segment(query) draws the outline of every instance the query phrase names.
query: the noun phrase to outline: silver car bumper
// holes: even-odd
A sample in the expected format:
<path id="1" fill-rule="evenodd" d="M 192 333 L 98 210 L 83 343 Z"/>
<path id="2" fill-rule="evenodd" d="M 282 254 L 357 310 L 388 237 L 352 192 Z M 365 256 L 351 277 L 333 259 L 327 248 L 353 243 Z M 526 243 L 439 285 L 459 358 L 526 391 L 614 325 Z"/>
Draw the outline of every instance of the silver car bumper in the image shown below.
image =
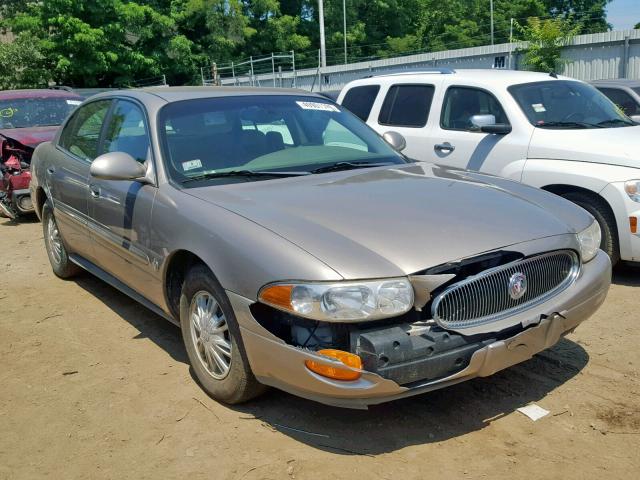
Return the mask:
<path id="1" fill-rule="evenodd" d="M 263 383 L 305 398 L 340 407 L 361 408 L 438 389 L 476 377 L 484 377 L 521 362 L 552 346 L 595 312 L 603 302 L 609 289 L 611 278 L 611 265 L 607 255 L 601 250 L 594 259 L 583 266 L 579 278 L 565 291 L 531 310 L 531 323 L 537 324 L 509 338 L 496 341 L 474 352 L 467 367 L 452 375 L 423 383 L 417 382 L 410 387 L 403 386 L 373 373 L 364 371 L 357 381 L 337 381 L 320 376 L 307 369 L 304 362 L 308 359 L 332 365 L 324 357 L 286 344 L 262 327 L 253 317 L 249 308 L 253 301 L 227 291 L 240 326 L 243 341 L 251 367 L 257 379 Z"/>

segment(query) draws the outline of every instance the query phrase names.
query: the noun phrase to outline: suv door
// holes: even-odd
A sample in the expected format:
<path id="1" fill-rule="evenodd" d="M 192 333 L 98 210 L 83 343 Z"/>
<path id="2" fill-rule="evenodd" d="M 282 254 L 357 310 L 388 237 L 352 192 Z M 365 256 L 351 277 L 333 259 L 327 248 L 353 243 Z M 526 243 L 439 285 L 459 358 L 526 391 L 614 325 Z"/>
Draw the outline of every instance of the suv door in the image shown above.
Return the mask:
<path id="1" fill-rule="evenodd" d="M 101 130 L 103 122 L 111 105 L 112 100 L 97 100 L 79 107 L 63 128 L 56 145 L 52 152 L 49 164 L 46 171 L 46 182 L 49 188 L 58 226 L 69 251 L 88 257 L 93 256 L 87 228 L 88 218 L 88 181 L 90 164 L 97 155 Z"/>
<path id="2" fill-rule="evenodd" d="M 494 115 L 496 124 L 511 124 L 500 102 L 492 93 L 477 87 L 452 85 L 448 87 L 441 104 L 439 121 L 432 131 L 430 149 L 437 156 L 436 163 L 493 174 L 521 181 L 522 172 L 526 158 L 530 133 L 515 131 L 505 135 L 483 133 L 473 126 L 471 119 L 474 115 Z"/>
<path id="3" fill-rule="evenodd" d="M 89 213 L 97 265 L 150 300 L 154 299 L 152 286 L 158 282 L 151 281 L 154 271 L 151 253 L 149 249 L 150 226 L 153 203 L 157 190 L 155 185 L 138 181 L 104 180 L 89 176 L 90 197 L 89 204 Z M 133 101 L 118 99 L 107 117 L 101 153 L 120 151 L 128 153 L 139 162 L 147 165 L 147 172 L 154 172 L 149 137 L 148 124 L 143 108 Z"/>
<path id="4" fill-rule="evenodd" d="M 431 112 L 436 86 L 440 79 L 436 79 L 432 82 L 418 83 L 393 83 L 387 90 L 382 92 L 383 100 L 376 101 L 367 123 L 375 129 L 381 135 L 389 131 L 396 131 L 405 137 L 408 147 L 402 152 L 411 158 L 433 161 L 433 155 L 428 155 L 432 158 L 424 158 L 424 152 L 428 150 L 430 142 L 427 134 L 431 128 Z"/>

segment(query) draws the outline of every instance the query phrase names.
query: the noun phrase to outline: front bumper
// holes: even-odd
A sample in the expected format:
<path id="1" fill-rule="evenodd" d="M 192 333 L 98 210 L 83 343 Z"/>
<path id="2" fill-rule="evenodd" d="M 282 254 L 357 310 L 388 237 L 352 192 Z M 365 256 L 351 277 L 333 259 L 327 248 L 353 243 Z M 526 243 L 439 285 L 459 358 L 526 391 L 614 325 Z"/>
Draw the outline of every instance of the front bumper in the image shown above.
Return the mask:
<path id="1" fill-rule="evenodd" d="M 340 407 L 361 408 L 438 389 L 476 377 L 484 377 L 523 361 L 556 343 L 594 313 L 604 301 L 611 282 L 611 265 L 607 255 L 601 250 L 592 261 L 584 265 L 578 278 L 569 288 L 546 302 L 530 310 L 531 320 L 525 323 L 534 325 L 509 338 L 498 340 L 475 351 L 466 367 L 446 377 L 420 382 L 414 382 L 409 386 L 402 386 L 375 373 L 364 371 L 360 379 L 346 382 L 333 380 L 317 375 L 306 368 L 304 362 L 308 359 L 332 365 L 322 356 L 287 344 L 263 328 L 253 317 L 249 308 L 253 301 L 227 291 L 241 329 L 242 338 L 253 373 L 260 382 L 305 398 Z"/>

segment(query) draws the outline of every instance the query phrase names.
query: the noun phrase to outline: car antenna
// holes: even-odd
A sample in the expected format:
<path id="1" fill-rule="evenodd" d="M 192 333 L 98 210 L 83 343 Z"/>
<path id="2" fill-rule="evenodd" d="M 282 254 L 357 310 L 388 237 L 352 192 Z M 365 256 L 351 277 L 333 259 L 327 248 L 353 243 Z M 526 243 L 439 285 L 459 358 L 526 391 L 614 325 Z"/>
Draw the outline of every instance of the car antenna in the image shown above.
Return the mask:
<path id="1" fill-rule="evenodd" d="M 557 73 L 556 72 L 552 70 L 549 74 L 549 76 L 551 76 L 553 78 L 557 79 L 558 77 Z"/>

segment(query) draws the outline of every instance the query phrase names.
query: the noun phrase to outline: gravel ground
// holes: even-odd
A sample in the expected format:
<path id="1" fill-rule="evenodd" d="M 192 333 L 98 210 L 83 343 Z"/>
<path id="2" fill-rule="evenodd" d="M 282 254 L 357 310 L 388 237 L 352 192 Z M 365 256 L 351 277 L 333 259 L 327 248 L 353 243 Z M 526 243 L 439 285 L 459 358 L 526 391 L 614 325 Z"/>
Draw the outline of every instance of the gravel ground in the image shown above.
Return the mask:
<path id="1" fill-rule="evenodd" d="M 0 479 L 75 478 L 304 479 L 351 478 L 410 479 L 437 478 L 640 479 L 640 353 L 637 327 L 640 302 L 640 269 L 618 269 L 608 299 L 596 315 L 555 347 L 522 364 L 485 379 L 478 379 L 436 392 L 359 411 L 331 408 L 273 390 L 250 404 L 231 408 L 211 400 L 193 381 L 178 329 L 87 273 L 72 281 L 61 281 L 52 275 L 43 246 L 41 225 L 33 221 L 17 225 L 0 218 L 0 281 Z M 515 409 L 534 402 L 552 413 L 534 423 Z"/>

